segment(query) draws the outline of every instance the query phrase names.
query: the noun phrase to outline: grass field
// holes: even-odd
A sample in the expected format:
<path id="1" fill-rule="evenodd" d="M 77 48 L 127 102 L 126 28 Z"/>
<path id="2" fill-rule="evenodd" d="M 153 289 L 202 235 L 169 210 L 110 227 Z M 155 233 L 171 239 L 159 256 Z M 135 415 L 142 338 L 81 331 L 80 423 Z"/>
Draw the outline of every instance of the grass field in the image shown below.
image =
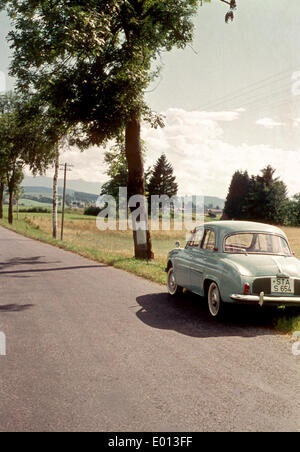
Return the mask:
<path id="1" fill-rule="evenodd" d="M 81 213 L 66 213 L 64 242 L 52 240 L 52 221 L 51 214 L 45 214 L 21 213 L 12 227 L 8 226 L 6 219 L 0 220 L 0 224 L 22 234 L 35 239 L 46 242 L 89 258 L 127 271 L 161 284 L 165 284 L 166 277 L 164 271 L 168 251 L 173 248 L 176 241 L 186 242 L 186 233 L 174 231 L 152 231 L 153 248 L 155 255 L 155 261 L 147 262 L 134 259 L 132 232 L 110 231 L 101 232 L 97 229 L 95 217 L 85 216 Z M 300 316 L 292 316 L 287 318 L 281 309 L 275 320 L 281 331 L 289 332 L 300 329 Z M 300 260 L 300 228 L 283 228 L 288 236 L 293 250 Z"/>
<path id="2" fill-rule="evenodd" d="M 165 284 L 165 278 L 164 270 L 166 263 L 166 257 L 168 252 L 174 245 L 177 240 L 184 242 L 186 238 L 185 234 L 174 232 L 153 232 L 152 237 L 153 247 L 155 255 L 155 260 L 151 262 L 144 262 L 133 258 L 134 253 L 132 232 L 111 231 L 101 232 L 97 229 L 95 217 L 85 216 L 80 213 L 67 213 L 65 218 L 64 237 L 64 242 L 57 242 L 52 239 L 52 223 L 51 214 L 19 213 L 19 220 L 15 219 L 13 227 L 9 227 L 6 220 L 0 220 L 1 224 L 29 237 L 50 243 L 65 249 L 76 252 L 81 255 L 113 266 L 122 269 L 129 271 L 158 283 Z"/>
<path id="3" fill-rule="evenodd" d="M 33 207 L 39 207 L 46 208 L 51 210 L 52 209 L 52 205 L 51 204 L 43 203 L 33 200 L 25 199 L 20 199 L 19 204 L 20 209 L 24 208 Z"/>

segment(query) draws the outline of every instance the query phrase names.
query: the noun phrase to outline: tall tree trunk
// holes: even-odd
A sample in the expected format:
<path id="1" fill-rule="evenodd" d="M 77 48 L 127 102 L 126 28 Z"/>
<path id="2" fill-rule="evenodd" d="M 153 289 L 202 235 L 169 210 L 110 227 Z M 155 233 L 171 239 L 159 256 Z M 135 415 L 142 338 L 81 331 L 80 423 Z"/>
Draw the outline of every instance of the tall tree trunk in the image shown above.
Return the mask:
<path id="1" fill-rule="evenodd" d="M 145 197 L 145 190 L 144 167 L 141 143 L 141 127 L 139 118 L 134 113 L 126 127 L 126 156 L 128 167 L 128 196 L 129 198 L 135 195 L 141 195 Z M 138 259 L 145 259 L 150 260 L 154 258 L 152 247 L 150 232 L 148 226 L 148 221 L 147 222 L 147 228 L 144 241 L 143 242 L 143 233 L 140 240 L 140 236 L 134 229 L 133 234 L 135 250 L 135 257 Z M 148 219 L 148 213 L 145 205 L 143 205 L 144 212 L 144 216 Z M 136 209 L 131 208 L 131 212 Z"/>
<path id="2" fill-rule="evenodd" d="M 13 225 L 13 216 L 14 198 L 15 180 L 15 169 L 14 169 L 10 178 L 8 178 L 8 182 L 9 200 L 9 207 L 8 218 L 9 224 Z"/>
<path id="3" fill-rule="evenodd" d="M 53 238 L 57 240 L 58 236 L 58 186 L 59 166 L 59 149 L 57 144 L 56 160 L 55 161 L 55 171 L 53 181 L 53 211 L 52 215 L 53 223 Z"/>
<path id="4" fill-rule="evenodd" d="M 0 184 L 0 219 L 3 219 L 3 211 L 4 195 L 5 185 L 2 181 Z"/>

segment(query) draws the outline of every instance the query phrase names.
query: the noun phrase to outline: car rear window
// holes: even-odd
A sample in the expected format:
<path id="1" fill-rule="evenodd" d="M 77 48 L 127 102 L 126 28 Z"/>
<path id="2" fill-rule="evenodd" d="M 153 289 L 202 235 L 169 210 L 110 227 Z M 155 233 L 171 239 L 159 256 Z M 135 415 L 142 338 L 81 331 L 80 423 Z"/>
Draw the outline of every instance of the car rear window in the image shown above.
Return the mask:
<path id="1" fill-rule="evenodd" d="M 287 256 L 291 255 L 291 251 L 287 241 L 282 237 L 274 234 L 258 233 L 237 233 L 227 237 L 224 242 L 224 252 L 228 253 L 237 254 L 263 254 L 282 255 Z"/>

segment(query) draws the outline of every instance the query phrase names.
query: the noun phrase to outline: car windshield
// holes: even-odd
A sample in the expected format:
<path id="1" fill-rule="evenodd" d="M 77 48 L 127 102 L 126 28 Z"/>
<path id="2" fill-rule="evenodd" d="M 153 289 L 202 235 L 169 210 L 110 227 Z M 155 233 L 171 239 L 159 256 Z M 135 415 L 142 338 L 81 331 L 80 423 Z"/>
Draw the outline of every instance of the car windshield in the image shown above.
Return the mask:
<path id="1" fill-rule="evenodd" d="M 229 236 L 225 239 L 224 250 L 226 253 L 239 254 L 267 254 L 287 256 L 291 256 L 291 251 L 289 246 L 286 240 L 282 237 L 277 235 L 264 233 L 237 233 Z"/>

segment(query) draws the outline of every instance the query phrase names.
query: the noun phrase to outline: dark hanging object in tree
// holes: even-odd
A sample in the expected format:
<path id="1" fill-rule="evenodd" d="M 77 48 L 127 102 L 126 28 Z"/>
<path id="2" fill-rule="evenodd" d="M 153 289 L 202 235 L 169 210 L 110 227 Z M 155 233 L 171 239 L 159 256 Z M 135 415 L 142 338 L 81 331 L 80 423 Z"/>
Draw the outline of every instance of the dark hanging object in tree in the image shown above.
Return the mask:
<path id="1" fill-rule="evenodd" d="M 233 11 L 237 9 L 237 5 L 236 0 L 229 0 L 231 1 L 225 0 L 220 0 L 220 1 L 229 5 L 230 7 L 230 11 L 226 14 L 225 19 L 225 21 L 226 23 L 233 22 L 234 18 L 234 14 Z"/>
<path id="2" fill-rule="evenodd" d="M 229 11 L 226 15 L 225 18 L 225 22 L 228 23 L 231 21 L 232 23 L 234 19 L 234 15 L 233 11 Z"/>

